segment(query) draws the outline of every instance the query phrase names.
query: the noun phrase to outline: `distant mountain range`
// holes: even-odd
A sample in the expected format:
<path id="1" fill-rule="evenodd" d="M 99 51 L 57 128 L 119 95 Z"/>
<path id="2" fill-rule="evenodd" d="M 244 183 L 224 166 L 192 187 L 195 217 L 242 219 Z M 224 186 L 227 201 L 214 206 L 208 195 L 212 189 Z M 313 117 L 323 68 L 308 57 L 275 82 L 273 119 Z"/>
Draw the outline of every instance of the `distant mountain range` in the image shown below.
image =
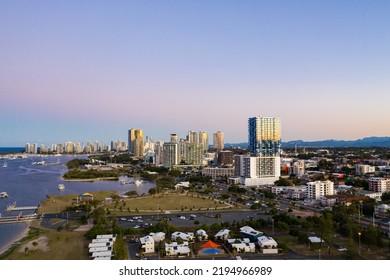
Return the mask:
<path id="1" fill-rule="evenodd" d="M 296 144 L 298 148 L 299 147 L 319 147 L 317 148 L 324 147 L 353 147 L 357 148 L 364 147 L 383 147 L 390 148 L 390 137 L 366 137 L 366 138 L 355 140 L 334 140 L 334 139 L 315 141 L 309 141 L 297 140 L 285 142 L 282 142 L 282 148 L 293 148 Z M 248 144 L 247 141 L 243 143 L 235 143 L 231 144 L 229 143 L 225 144 L 225 148 L 234 147 L 247 148 Z"/>

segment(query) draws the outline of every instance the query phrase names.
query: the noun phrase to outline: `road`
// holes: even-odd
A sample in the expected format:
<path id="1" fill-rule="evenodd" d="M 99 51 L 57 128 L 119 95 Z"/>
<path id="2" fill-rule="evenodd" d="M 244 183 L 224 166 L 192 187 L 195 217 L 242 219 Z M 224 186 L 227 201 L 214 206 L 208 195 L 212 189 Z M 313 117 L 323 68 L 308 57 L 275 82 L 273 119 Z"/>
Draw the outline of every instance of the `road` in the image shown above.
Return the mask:
<path id="1" fill-rule="evenodd" d="M 262 218 L 263 219 L 270 219 L 270 216 L 264 215 L 258 215 L 256 210 L 246 210 L 244 211 L 227 211 L 217 212 L 213 211 L 196 213 L 198 212 L 185 213 L 165 214 L 139 214 L 135 215 L 127 216 L 122 215 L 117 217 L 118 222 L 122 227 L 126 228 L 139 226 L 144 225 L 147 223 L 148 225 L 157 223 L 161 220 L 166 219 L 175 226 L 180 227 L 193 226 L 195 221 L 195 220 L 199 221 L 199 226 L 204 224 L 209 225 L 216 223 L 227 222 L 231 223 L 237 221 L 256 219 Z M 191 213 L 197 216 L 193 219 L 190 218 Z"/>

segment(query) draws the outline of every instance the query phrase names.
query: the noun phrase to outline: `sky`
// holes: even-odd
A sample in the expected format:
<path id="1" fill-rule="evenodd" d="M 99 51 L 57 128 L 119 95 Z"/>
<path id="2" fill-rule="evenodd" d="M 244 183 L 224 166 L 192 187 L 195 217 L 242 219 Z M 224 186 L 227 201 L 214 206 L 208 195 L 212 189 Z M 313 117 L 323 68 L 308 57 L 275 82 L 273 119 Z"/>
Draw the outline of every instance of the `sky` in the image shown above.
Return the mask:
<path id="1" fill-rule="evenodd" d="M 143 129 L 144 133 L 156 140 L 169 140 L 169 133 L 175 133 L 184 138 L 188 131 L 207 131 L 211 140 L 213 132 L 224 131 L 226 143 L 237 143 L 247 141 L 247 118 L 261 115 L 282 118 L 282 141 L 301 140 L 311 141 L 326 139 L 352 140 L 370 136 L 390 136 L 390 1 L 336 1 L 298 0 L 272 1 L 230 0 L 102 1 L 48 1 L 0 0 L 0 146 L 19 146 L 28 143 L 54 143 L 96 141 L 126 140 L 128 128 Z"/>

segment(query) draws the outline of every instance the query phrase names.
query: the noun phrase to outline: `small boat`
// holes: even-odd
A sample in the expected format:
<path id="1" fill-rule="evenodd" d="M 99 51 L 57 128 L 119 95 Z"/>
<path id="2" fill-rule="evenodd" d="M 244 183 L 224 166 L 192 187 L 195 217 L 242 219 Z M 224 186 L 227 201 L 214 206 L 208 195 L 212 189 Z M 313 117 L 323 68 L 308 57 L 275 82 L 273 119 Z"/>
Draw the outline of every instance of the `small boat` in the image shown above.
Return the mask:
<path id="1" fill-rule="evenodd" d="M 64 184 L 59 184 L 58 187 L 59 190 L 64 190 L 65 188 Z"/>
<path id="2" fill-rule="evenodd" d="M 143 180 L 135 180 L 134 183 L 136 186 L 140 186 L 143 182 Z"/>
<path id="3" fill-rule="evenodd" d="M 7 198 L 8 197 L 8 193 L 6 192 L 1 192 L 0 194 L 0 198 Z"/>
<path id="4" fill-rule="evenodd" d="M 126 183 L 126 181 L 124 180 L 119 181 L 121 182 L 121 185 L 125 185 Z"/>

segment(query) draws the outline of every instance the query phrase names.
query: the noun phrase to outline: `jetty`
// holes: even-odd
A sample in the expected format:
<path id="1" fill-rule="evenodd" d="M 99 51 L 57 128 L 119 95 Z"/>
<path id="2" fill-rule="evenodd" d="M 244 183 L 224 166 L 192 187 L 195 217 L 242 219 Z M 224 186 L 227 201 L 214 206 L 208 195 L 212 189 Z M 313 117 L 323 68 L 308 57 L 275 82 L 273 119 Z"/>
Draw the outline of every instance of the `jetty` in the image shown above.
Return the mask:
<path id="1" fill-rule="evenodd" d="M 37 210 L 39 206 L 27 206 L 17 207 L 16 205 L 16 201 L 15 203 L 8 205 L 5 211 L 7 212 L 18 211 L 35 210 Z"/>
<path id="2" fill-rule="evenodd" d="M 14 216 L 0 217 L 0 224 L 7 224 L 20 223 L 27 222 L 31 221 L 36 220 L 40 217 L 39 216 L 38 214 L 31 214 L 29 215 L 22 215 Z"/>

